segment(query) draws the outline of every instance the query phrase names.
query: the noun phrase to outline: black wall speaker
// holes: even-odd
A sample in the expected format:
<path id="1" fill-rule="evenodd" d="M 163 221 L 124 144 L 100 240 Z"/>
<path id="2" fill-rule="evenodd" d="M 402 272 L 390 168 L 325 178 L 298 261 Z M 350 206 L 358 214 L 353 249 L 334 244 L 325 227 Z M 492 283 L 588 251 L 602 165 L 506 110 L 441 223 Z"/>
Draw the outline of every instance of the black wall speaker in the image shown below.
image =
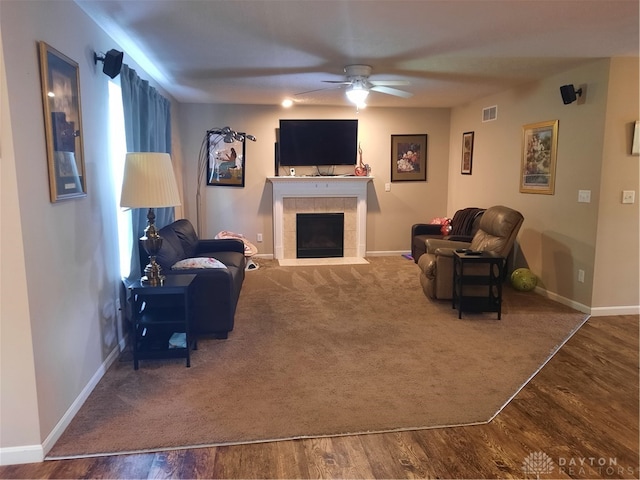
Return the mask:
<path id="1" fill-rule="evenodd" d="M 576 93 L 580 93 L 575 90 L 573 83 L 568 85 L 564 85 L 560 87 L 560 91 L 563 101 L 564 105 L 574 102 L 577 98 Z"/>
<path id="2" fill-rule="evenodd" d="M 114 49 L 110 49 L 103 57 L 99 57 L 98 55 L 94 53 L 94 63 L 97 63 L 97 61 L 103 61 L 103 72 L 111 78 L 115 78 L 121 71 L 123 60 L 123 52 L 118 51 Z"/>

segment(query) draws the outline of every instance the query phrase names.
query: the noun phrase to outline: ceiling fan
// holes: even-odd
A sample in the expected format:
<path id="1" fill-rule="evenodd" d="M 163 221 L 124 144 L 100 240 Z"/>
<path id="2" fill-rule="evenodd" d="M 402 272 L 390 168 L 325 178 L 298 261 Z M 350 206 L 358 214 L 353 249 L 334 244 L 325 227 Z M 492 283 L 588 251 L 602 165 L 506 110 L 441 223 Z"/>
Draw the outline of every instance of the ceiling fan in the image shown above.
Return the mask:
<path id="1" fill-rule="evenodd" d="M 347 86 L 346 94 L 348 99 L 359 107 L 366 107 L 366 99 L 371 91 L 377 92 L 400 97 L 407 98 L 411 97 L 413 94 L 409 92 L 390 87 L 395 86 L 409 85 L 410 82 L 403 80 L 368 80 L 372 72 L 372 67 L 368 65 L 355 64 L 345 66 L 344 71 L 346 75 L 346 80 L 325 80 L 322 82 Z"/>
<path id="2" fill-rule="evenodd" d="M 411 93 L 391 87 L 392 86 L 408 85 L 409 81 L 397 80 L 386 80 L 372 81 L 368 79 L 372 72 L 372 66 L 356 64 L 344 66 L 344 69 L 347 79 L 346 81 L 323 81 L 326 83 L 335 83 L 347 85 L 346 95 L 348 99 L 358 107 L 362 107 L 366 106 L 366 99 L 371 91 L 407 98 L 412 97 Z"/>

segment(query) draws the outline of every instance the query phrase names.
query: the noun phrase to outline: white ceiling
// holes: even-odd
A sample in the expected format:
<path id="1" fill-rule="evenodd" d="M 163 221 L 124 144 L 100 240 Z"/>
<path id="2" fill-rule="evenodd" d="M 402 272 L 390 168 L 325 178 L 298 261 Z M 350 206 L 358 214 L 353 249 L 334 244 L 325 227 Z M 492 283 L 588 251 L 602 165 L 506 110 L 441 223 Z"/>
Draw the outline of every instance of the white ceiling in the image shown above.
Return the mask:
<path id="1" fill-rule="evenodd" d="M 373 68 L 372 80 L 409 80 L 411 85 L 399 88 L 414 94 L 408 99 L 372 92 L 368 101 L 369 106 L 451 107 L 562 71 L 597 58 L 639 55 L 639 0 L 221 0 L 75 0 L 79 5 L 120 44 L 126 57 L 132 58 L 180 102 L 276 105 L 287 96 L 304 105 L 347 105 L 343 88 L 321 82 L 343 79 L 343 66 L 350 64 L 370 64 Z M 100 51 L 107 51 L 115 45 L 102 45 Z"/>

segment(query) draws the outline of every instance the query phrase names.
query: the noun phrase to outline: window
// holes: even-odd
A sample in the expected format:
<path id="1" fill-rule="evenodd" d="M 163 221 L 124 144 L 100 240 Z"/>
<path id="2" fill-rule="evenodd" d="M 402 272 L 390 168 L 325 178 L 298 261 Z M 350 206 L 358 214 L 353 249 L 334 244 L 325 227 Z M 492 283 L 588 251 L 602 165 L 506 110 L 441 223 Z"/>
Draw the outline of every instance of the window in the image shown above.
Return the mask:
<path id="1" fill-rule="evenodd" d="M 121 278 L 129 276 L 131 266 L 132 232 L 131 211 L 122 209 L 119 204 L 120 200 L 126 152 L 126 145 L 122 96 L 119 77 L 109 81 L 109 133 L 108 137 L 109 157 L 111 161 L 115 203 L 117 215 L 119 246 L 120 268 Z"/>

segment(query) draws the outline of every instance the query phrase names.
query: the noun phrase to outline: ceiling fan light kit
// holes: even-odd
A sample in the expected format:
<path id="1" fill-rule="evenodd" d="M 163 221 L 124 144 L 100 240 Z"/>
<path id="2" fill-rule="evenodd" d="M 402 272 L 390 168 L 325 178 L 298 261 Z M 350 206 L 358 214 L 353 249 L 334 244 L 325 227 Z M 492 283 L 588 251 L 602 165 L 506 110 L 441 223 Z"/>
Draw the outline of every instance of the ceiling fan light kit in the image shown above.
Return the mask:
<path id="1" fill-rule="evenodd" d="M 369 90 L 364 84 L 361 80 L 356 80 L 346 91 L 346 95 L 349 101 L 355 104 L 359 108 L 366 107 L 366 100 L 369 94 Z"/>
<path id="2" fill-rule="evenodd" d="M 347 98 L 350 102 L 355 104 L 359 108 L 366 108 L 366 99 L 371 91 L 405 98 L 412 97 L 412 93 L 394 88 L 390 88 L 390 86 L 409 85 L 410 82 L 403 80 L 368 80 L 372 72 L 372 67 L 368 65 L 355 64 L 345 66 L 343 70 L 346 75 L 346 80 L 325 80 L 324 83 L 330 83 L 347 86 L 346 93 Z"/>

